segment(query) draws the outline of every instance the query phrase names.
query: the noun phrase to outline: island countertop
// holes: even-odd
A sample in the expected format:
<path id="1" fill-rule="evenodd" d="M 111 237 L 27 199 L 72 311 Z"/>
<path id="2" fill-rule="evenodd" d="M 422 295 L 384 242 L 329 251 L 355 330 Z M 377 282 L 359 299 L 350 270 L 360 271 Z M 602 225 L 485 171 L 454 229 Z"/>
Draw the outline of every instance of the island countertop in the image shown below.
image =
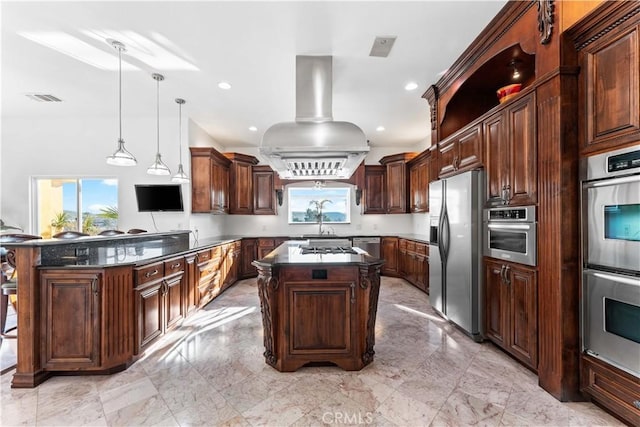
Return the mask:
<path id="1" fill-rule="evenodd" d="M 384 261 L 378 258 L 371 256 L 366 252 L 362 251 L 356 254 L 341 253 L 337 254 L 303 254 L 301 248 L 303 246 L 308 245 L 308 240 L 290 240 L 283 243 L 262 259 L 254 261 L 252 265 L 260 266 L 297 265 L 301 266 L 310 265 L 363 265 L 382 264 Z"/>

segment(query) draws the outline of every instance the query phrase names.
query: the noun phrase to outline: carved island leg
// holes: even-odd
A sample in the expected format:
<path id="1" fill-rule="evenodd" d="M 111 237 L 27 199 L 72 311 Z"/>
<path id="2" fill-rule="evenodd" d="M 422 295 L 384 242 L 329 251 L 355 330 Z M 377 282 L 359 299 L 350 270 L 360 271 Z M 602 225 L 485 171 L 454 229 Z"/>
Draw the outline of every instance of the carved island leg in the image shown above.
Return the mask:
<path id="1" fill-rule="evenodd" d="M 277 325 L 275 324 L 277 320 L 274 315 L 277 311 L 277 302 L 276 293 L 279 284 L 271 267 L 257 266 L 258 272 L 258 280 L 257 280 L 260 302 L 263 325 L 263 338 L 265 350 L 263 354 L 267 363 L 277 369 L 276 343 L 275 334 Z"/>
<path id="2" fill-rule="evenodd" d="M 375 326 L 379 293 L 380 281 L 380 264 L 373 266 L 360 266 L 360 287 L 365 290 L 369 287 L 369 302 L 367 316 L 365 350 L 362 355 L 362 361 L 365 366 L 372 362 L 375 354 L 374 348 L 375 342 Z"/>

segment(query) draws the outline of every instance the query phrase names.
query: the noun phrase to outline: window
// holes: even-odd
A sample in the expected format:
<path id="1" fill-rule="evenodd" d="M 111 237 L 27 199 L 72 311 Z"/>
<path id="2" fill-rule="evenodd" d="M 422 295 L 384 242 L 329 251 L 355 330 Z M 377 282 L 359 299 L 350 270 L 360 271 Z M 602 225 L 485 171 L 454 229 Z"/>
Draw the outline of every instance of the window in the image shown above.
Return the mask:
<path id="1" fill-rule="evenodd" d="M 33 178 L 33 203 L 35 226 L 36 233 L 46 238 L 62 231 L 69 230 L 79 231 L 93 235 L 108 229 L 117 229 L 118 215 L 118 179 L 92 178 Z"/>
<path id="2" fill-rule="evenodd" d="M 291 224 L 301 224 L 318 223 L 321 212 L 323 223 L 350 223 L 350 187 L 337 187 L 331 188 L 323 187 L 319 188 L 311 187 L 288 187 L 288 222 Z"/>

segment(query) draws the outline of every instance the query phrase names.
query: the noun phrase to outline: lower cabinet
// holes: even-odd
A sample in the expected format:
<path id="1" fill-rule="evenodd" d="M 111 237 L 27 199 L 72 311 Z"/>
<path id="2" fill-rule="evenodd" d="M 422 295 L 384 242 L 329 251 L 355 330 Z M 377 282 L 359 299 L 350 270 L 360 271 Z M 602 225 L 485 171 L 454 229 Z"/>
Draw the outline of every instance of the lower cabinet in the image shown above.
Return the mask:
<path id="1" fill-rule="evenodd" d="M 399 272 L 398 252 L 398 248 L 399 240 L 397 237 L 383 237 L 381 240 L 381 256 L 385 263 L 383 264 L 381 273 L 384 275 L 398 276 Z"/>
<path id="2" fill-rule="evenodd" d="M 484 262 L 485 276 L 485 330 L 487 338 L 530 367 L 537 370 L 538 357 L 537 318 L 537 284 L 536 271 L 518 264 L 501 262 L 485 258 Z"/>
<path id="3" fill-rule="evenodd" d="M 241 261 L 240 277 L 245 278 L 256 277 L 258 273 L 255 267 L 251 264 L 254 260 L 258 259 L 258 243 L 259 239 L 253 238 L 243 238 L 241 242 Z"/>
<path id="4" fill-rule="evenodd" d="M 592 399 L 607 408 L 629 424 L 636 426 L 640 425 L 640 383 L 637 378 L 630 374 L 589 355 L 582 354 L 582 364 L 581 381 L 582 391 L 588 394 Z"/>
<path id="5" fill-rule="evenodd" d="M 185 261 L 183 257 L 169 260 L 134 269 L 135 283 L 134 293 L 136 320 L 135 343 L 136 354 L 140 354 L 144 348 L 177 324 L 185 317 L 184 305 Z"/>
<path id="6" fill-rule="evenodd" d="M 40 296 L 41 300 L 40 329 L 43 338 L 40 342 L 42 368 L 53 371 L 103 370 L 123 367 L 130 362 L 133 351 L 133 326 L 130 317 L 122 314 L 133 313 L 131 266 L 100 269 L 58 268 L 42 269 L 40 273 Z"/>
<path id="7" fill-rule="evenodd" d="M 205 250 L 197 252 L 194 279 L 198 303 L 199 307 L 203 307 L 213 299 L 221 290 L 221 281 L 220 281 L 222 266 L 222 248 L 220 246 Z"/>
<path id="8" fill-rule="evenodd" d="M 427 293 L 429 289 L 428 282 L 429 269 L 428 264 L 428 246 L 427 244 L 406 239 L 399 239 L 398 248 L 398 275 L 420 289 Z"/>

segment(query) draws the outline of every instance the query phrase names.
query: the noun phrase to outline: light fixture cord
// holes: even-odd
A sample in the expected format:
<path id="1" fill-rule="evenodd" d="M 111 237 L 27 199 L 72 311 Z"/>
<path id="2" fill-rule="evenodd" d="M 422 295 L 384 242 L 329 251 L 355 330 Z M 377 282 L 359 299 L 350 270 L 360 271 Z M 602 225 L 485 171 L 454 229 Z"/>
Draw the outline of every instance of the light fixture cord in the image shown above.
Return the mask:
<path id="1" fill-rule="evenodd" d="M 179 103 L 179 153 L 180 165 L 182 165 L 182 150 L 181 146 L 182 126 L 182 117 L 181 113 L 182 107 L 182 103 Z"/>
<path id="2" fill-rule="evenodd" d="M 122 139 L 122 82 L 121 84 L 122 78 L 122 69 L 121 60 L 122 48 L 118 46 L 119 62 L 119 84 L 118 82 L 119 88 L 119 103 L 118 107 L 119 111 L 119 141 L 123 140 Z"/>
<path id="3" fill-rule="evenodd" d="M 160 137 L 159 136 L 159 109 L 160 111 L 159 104 L 159 85 L 160 79 L 156 79 L 157 83 L 157 151 L 158 155 L 160 153 L 159 148 Z"/>

